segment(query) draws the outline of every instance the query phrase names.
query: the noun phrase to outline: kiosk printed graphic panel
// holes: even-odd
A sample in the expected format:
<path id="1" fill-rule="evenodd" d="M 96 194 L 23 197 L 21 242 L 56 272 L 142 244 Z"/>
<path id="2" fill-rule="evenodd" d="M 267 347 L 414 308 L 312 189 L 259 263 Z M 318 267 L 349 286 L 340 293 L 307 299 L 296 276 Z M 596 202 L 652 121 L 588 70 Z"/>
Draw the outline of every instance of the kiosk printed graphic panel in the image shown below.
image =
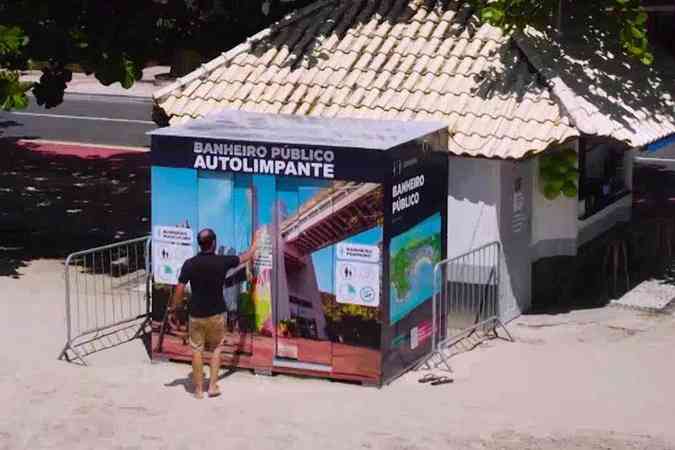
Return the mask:
<path id="1" fill-rule="evenodd" d="M 228 272 L 223 294 L 227 314 L 226 343 L 222 356 L 225 365 L 379 383 L 398 374 L 428 348 L 431 304 L 426 274 L 443 252 L 445 194 L 447 186 L 447 158 L 431 151 L 428 142 L 441 143 L 442 123 L 325 119 L 224 111 L 210 118 L 152 132 L 153 194 L 153 226 L 189 225 L 192 229 L 213 228 L 218 237 L 217 253 L 236 254 L 251 250 L 253 262 Z M 171 294 L 170 287 L 155 282 L 153 294 L 153 355 L 187 361 L 192 356 L 187 337 L 187 310 L 172 323 L 163 312 Z M 172 171 L 165 181 L 153 174 Z"/>
<path id="2" fill-rule="evenodd" d="M 433 271 L 435 266 L 441 259 L 441 228 L 442 224 L 440 212 L 421 222 L 405 232 L 392 238 L 389 249 L 390 255 L 390 323 L 396 323 L 418 306 L 433 296 Z"/>
<path id="3" fill-rule="evenodd" d="M 151 199 L 151 205 L 153 221 L 153 244 L 154 276 L 157 282 L 175 285 L 183 262 L 194 254 L 195 248 L 195 238 L 192 232 L 186 232 L 189 242 L 182 238 L 179 242 L 164 231 L 175 229 L 191 229 L 197 221 L 197 204 L 196 171 L 187 169 L 180 169 L 153 167 L 151 171 L 151 183 L 153 187 Z M 184 205 L 180 208 L 175 208 L 176 204 Z"/>
<path id="4" fill-rule="evenodd" d="M 382 240 L 382 188 L 378 184 L 291 178 L 277 178 L 277 192 L 280 229 L 279 251 L 284 261 L 277 271 L 278 281 L 275 301 L 279 342 L 277 348 L 277 356 L 308 362 L 331 365 L 332 344 L 327 346 L 319 343 L 339 342 L 356 346 L 377 347 L 379 326 L 376 308 L 344 307 L 337 302 L 335 288 L 336 248 L 346 245 L 379 246 Z M 381 285 L 379 277 L 373 285 L 380 295 Z M 352 323 L 352 329 L 345 327 L 344 323 Z"/>
<path id="5" fill-rule="evenodd" d="M 239 254 L 252 248 L 254 256 L 249 272 L 242 268 L 228 275 L 223 294 L 229 321 L 225 343 L 234 353 L 271 364 L 274 357 L 334 367 L 342 372 L 372 376 L 380 372 L 380 356 L 375 350 L 380 347 L 379 299 L 382 294 L 381 252 L 383 240 L 383 189 L 382 184 L 238 174 L 199 170 L 188 177 L 192 182 L 189 205 L 198 205 L 190 220 L 196 229 L 212 228 L 217 236 L 217 254 Z M 345 261 L 371 269 L 361 281 L 359 294 L 366 298 L 363 302 L 339 302 L 336 293 L 336 266 Z M 162 352 L 187 359 L 191 353 L 187 340 L 188 313 L 184 313 L 175 325 L 155 323 L 157 342 L 162 326 Z M 166 201 L 161 206 L 162 212 L 153 217 L 153 223 L 160 225 L 171 223 L 181 216 L 181 207 L 174 201 Z M 164 310 L 170 294 L 156 296 L 156 310 Z M 173 175 L 195 171 L 188 169 L 170 169 Z M 333 363 L 334 344 L 340 357 Z M 355 251 L 368 253 L 355 258 Z M 339 258 L 337 248 L 343 249 Z"/>
<path id="6" fill-rule="evenodd" d="M 386 233 L 389 237 L 387 244 L 387 303 L 386 316 L 389 324 L 383 335 L 383 378 L 390 379 L 403 372 L 430 351 L 432 323 L 433 273 L 435 264 L 444 258 L 445 250 L 445 209 L 447 205 L 447 159 L 444 155 L 432 152 L 420 153 L 416 145 L 408 145 L 392 153 L 392 173 L 390 193 L 390 225 Z"/>

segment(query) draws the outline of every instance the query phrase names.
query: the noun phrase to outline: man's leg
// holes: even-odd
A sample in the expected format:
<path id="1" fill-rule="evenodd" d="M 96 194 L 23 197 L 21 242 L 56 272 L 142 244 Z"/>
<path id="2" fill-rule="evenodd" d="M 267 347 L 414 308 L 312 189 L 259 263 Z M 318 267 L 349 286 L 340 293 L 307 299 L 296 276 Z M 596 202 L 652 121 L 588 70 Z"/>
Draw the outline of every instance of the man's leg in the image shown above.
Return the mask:
<path id="1" fill-rule="evenodd" d="M 196 398 L 200 399 L 203 398 L 203 380 L 204 376 L 203 369 L 203 355 L 202 351 L 193 350 L 192 365 L 192 372 L 193 370 L 192 378 L 193 384 L 195 391 L 194 393 Z"/>
<path id="2" fill-rule="evenodd" d="M 211 397 L 220 395 L 220 391 L 218 385 L 218 376 L 220 367 L 221 355 L 225 334 L 225 317 L 223 314 L 209 318 L 207 333 L 207 340 L 209 344 L 213 349 L 210 362 L 210 373 L 208 393 Z"/>
<path id="3" fill-rule="evenodd" d="M 218 380 L 220 365 L 220 355 L 222 350 L 222 346 L 217 346 L 213 351 L 210 362 L 210 375 L 208 392 L 209 396 L 216 396 L 220 394 L 220 391 L 218 385 Z"/>
<path id="4" fill-rule="evenodd" d="M 203 320 L 190 318 L 189 323 L 189 336 L 193 354 L 192 359 L 192 378 L 195 397 L 200 399 L 203 398 L 203 379 L 204 375 L 203 370 L 203 352 L 205 344 L 206 332 Z"/>

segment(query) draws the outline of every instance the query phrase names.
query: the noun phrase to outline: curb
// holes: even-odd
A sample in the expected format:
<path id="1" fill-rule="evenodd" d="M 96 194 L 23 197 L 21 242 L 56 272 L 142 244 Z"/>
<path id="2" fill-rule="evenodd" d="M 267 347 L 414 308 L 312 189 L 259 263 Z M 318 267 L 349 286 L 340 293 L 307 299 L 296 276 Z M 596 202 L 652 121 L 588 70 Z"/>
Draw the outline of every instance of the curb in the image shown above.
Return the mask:
<path id="1" fill-rule="evenodd" d="M 150 152 L 150 147 L 145 147 L 118 145 L 103 144 L 87 143 L 70 141 L 66 141 L 42 139 L 19 139 L 17 143 L 31 143 L 41 145 L 52 145 L 76 147 L 96 148 L 105 149 L 130 151 L 144 153 Z"/>
<path id="2" fill-rule="evenodd" d="M 619 303 L 617 300 L 610 300 L 609 306 L 614 308 L 633 311 L 655 315 L 669 315 L 673 313 L 673 309 L 675 306 L 675 299 L 672 299 L 666 304 L 662 307 L 644 306 L 640 305 Z"/>
<path id="3" fill-rule="evenodd" d="M 136 103 L 142 103 L 153 104 L 153 96 L 130 95 L 118 94 L 97 93 L 75 92 L 70 92 L 66 91 L 64 94 L 64 100 L 68 98 L 77 98 L 84 100 L 94 101 L 98 100 L 110 102 L 127 103 L 131 102 Z M 34 101 L 35 97 L 30 91 L 26 94 Z"/>
<path id="4" fill-rule="evenodd" d="M 78 97 L 84 100 L 103 100 L 117 102 L 127 102 L 132 101 L 132 102 L 152 104 L 153 103 L 153 99 L 152 95 L 148 96 L 143 95 L 123 94 L 92 93 L 80 92 L 67 92 L 66 90 L 64 97 Z"/>

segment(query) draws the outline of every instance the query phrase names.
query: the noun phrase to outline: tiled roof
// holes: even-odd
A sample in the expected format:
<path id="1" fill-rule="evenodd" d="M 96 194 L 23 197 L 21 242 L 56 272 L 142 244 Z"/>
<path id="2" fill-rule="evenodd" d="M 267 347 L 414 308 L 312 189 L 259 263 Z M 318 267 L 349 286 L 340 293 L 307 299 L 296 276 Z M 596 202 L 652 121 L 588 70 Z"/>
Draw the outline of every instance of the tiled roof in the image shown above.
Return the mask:
<path id="1" fill-rule="evenodd" d="M 337 116 L 413 120 L 438 119 L 449 125 L 448 151 L 454 154 L 503 158 L 521 158 L 578 135 L 545 85 L 541 83 L 511 38 L 490 25 L 480 25 L 463 2 L 428 0 L 323 0 L 297 12 L 155 94 L 155 101 L 174 125 L 219 109 L 231 108 L 262 112 L 299 114 L 329 117 Z"/>
<path id="2" fill-rule="evenodd" d="M 529 60 L 549 84 L 553 95 L 570 118 L 573 124 L 582 134 L 611 137 L 637 148 L 675 133 L 675 63 L 671 57 L 655 48 L 656 56 L 654 64 L 647 66 L 635 59 L 629 58 L 612 44 L 619 40 L 607 39 L 601 34 L 597 38 L 598 31 L 589 26 L 581 30 L 572 30 L 561 37 L 553 37 L 531 30 L 517 38 L 518 45 L 524 52 Z"/>

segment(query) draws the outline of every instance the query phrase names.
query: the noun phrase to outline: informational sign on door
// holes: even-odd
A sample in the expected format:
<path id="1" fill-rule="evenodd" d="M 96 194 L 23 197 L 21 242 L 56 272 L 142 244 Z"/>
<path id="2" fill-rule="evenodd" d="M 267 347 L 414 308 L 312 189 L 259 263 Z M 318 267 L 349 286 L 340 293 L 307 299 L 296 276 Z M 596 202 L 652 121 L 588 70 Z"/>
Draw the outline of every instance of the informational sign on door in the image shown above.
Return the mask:
<path id="1" fill-rule="evenodd" d="M 512 229 L 514 233 L 520 233 L 525 227 L 527 218 L 525 208 L 525 195 L 523 189 L 522 177 L 518 177 L 514 182 L 513 204 Z"/>
<path id="2" fill-rule="evenodd" d="M 159 283 L 174 285 L 178 283 L 178 277 L 183 264 L 188 259 L 194 255 L 192 244 L 193 235 L 192 230 L 188 228 L 158 226 L 153 228 L 153 240 L 152 244 L 153 254 L 153 273 L 155 281 Z"/>
<path id="3" fill-rule="evenodd" d="M 351 304 L 373 307 L 379 306 L 380 300 L 380 267 L 379 248 L 374 246 L 340 243 L 337 247 L 337 258 L 335 279 L 336 283 L 336 299 L 338 303 Z"/>
<path id="4" fill-rule="evenodd" d="M 380 259 L 380 252 L 379 247 L 372 245 L 368 245 L 344 243 L 339 243 L 337 246 L 337 258 L 341 260 L 349 260 L 370 263 L 379 263 Z"/>

